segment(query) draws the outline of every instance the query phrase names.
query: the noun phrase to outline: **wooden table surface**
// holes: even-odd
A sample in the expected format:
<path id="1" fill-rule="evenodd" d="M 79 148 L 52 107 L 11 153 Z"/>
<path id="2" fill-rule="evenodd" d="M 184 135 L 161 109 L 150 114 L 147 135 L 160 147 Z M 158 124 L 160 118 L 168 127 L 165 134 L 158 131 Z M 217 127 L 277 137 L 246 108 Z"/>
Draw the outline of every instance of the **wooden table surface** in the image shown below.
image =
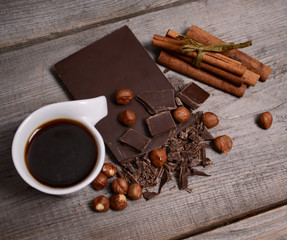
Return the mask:
<path id="1" fill-rule="evenodd" d="M 262 0 L 208 0 L 204 1 L 172 0 L 151 0 L 147 1 L 129 0 L 122 1 L 104 0 L 99 1 L 85 0 L 78 1 L 14 0 L 9 1 L 1 0 L 0 5 L 0 78 L 1 82 L 0 101 L 0 239 L 180 239 L 184 238 L 201 239 L 287 239 L 287 140 L 287 5 L 285 0 L 266 1 Z M 71 99 L 50 69 L 60 60 L 124 25 L 128 25 L 154 60 L 159 51 L 151 45 L 153 34 L 164 35 L 169 28 L 183 34 L 191 25 L 196 25 L 224 40 L 238 42 L 253 40 L 253 45 L 243 50 L 272 68 L 273 72 L 266 82 L 260 82 L 254 87 L 248 88 L 243 98 L 237 98 L 200 83 L 197 83 L 212 95 L 198 110 L 215 112 L 220 117 L 220 125 L 210 131 L 215 136 L 226 134 L 232 137 L 234 144 L 233 148 L 227 156 L 208 150 L 207 154 L 215 164 L 206 170 L 211 176 L 207 178 L 198 176 L 190 178 L 190 186 L 193 190 L 191 194 L 172 187 L 177 184 L 173 181 L 165 185 L 160 196 L 149 201 L 141 200 L 133 202 L 129 200 L 127 209 L 121 212 L 110 211 L 102 214 L 93 212 L 90 206 L 91 200 L 99 194 L 110 195 L 108 189 L 97 192 L 89 186 L 69 197 L 57 197 L 44 194 L 28 186 L 17 173 L 11 160 L 11 145 L 14 133 L 21 122 L 32 112 L 42 106 Z M 272 127 L 268 130 L 262 130 L 256 123 L 256 117 L 263 111 L 270 111 L 274 118 Z M 165 74 L 172 83 L 181 82 L 189 83 L 191 79 L 171 71 Z M 105 161 L 115 161 L 107 156 Z"/>

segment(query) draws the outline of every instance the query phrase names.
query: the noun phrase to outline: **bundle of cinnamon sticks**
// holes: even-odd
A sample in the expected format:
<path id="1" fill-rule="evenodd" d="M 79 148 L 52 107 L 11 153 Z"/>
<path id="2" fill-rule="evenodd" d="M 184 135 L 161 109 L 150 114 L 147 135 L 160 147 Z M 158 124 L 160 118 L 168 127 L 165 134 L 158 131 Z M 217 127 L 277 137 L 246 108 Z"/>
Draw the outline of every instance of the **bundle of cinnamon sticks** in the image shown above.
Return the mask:
<path id="1" fill-rule="evenodd" d="M 220 53 L 208 52 L 204 55 L 200 64 L 200 68 L 195 68 L 194 60 L 197 56 L 197 52 L 191 52 L 183 53 L 180 48 L 187 43 L 178 38 L 179 34 L 172 30 L 169 30 L 165 36 L 155 35 L 153 39 L 152 44 L 163 49 L 158 58 L 159 63 L 171 69 L 197 80 L 236 96 L 241 97 L 244 95 L 247 86 L 255 86 L 259 79 L 265 82 L 272 71 L 273 70 L 259 61 L 236 49 Z M 222 43 L 223 41 L 196 26 L 191 26 L 189 30 L 187 31 L 186 36 L 195 41 L 202 44 L 207 45 Z"/>

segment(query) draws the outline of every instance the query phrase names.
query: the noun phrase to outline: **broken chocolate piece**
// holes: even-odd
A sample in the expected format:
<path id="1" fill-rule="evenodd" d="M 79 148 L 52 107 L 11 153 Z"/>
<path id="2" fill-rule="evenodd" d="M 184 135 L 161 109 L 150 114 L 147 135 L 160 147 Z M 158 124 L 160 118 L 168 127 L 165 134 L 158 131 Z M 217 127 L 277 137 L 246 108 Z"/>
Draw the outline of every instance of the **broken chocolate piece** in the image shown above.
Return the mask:
<path id="1" fill-rule="evenodd" d="M 153 115 L 154 114 L 164 111 L 168 111 L 172 110 L 176 108 L 174 96 L 174 90 L 172 89 L 165 89 L 167 90 L 153 91 L 149 91 L 143 92 L 137 95 L 137 100 L 142 103 L 149 113 Z"/>
<path id="2" fill-rule="evenodd" d="M 156 197 L 157 195 L 158 197 L 158 193 L 154 192 L 144 192 L 143 195 L 144 199 L 148 201 L 149 200 L 152 198 Z"/>
<path id="3" fill-rule="evenodd" d="M 170 112 L 168 111 L 160 113 L 159 113 L 146 119 L 146 122 L 148 126 L 150 132 L 152 136 L 158 135 L 158 134 L 169 131 L 169 130 L 177 128 L 176 127 L 176 125 Z"/>
<path id="4" fill-rule="evenodd" d="M 165 169 L 161 178 L 160 185 L 159 184 L 158 194 L 160 194 L 162 188 L 167 182 L 171 180 L 171 176 L 169 172 L 170 171 L 168 171 Z"/>
<path id="5" fill-rule="evenodd" d="M 204 126 L 203 130 L 200 135 L 202 139 L 206 141 L 209 140 L 213 140 L 214 138 L 213 137 L 207 128 Z"/>
<path id="6" fill-rule="evenodd" d="M 202 103 L 206 101 L 206 100 L 210 95 L 210 94 L 200 87 L 194 83 L 191 83 L 187 86 L 181 91 L 177 95 L 183 103 L 192 109 L 197 109 Z"/>
<path id="7" fill-rule="evenodd" d="M 120 141 L 136 149 L 141 152 L 146 148 L 151 141 L 152 140 L 131 128 L 127 130 L 123 136 L 119 138 L 119 142 Z"/>
<path id="8" fill-rule="evenodd" d="M 180 169 L 179 177 L 178 182 L 179 186 L 178 186 L 180 190 L 182 190 L 188 188 L 188 178 L 189 174 L 187 168 L 185 166 L 181 166 Z"/>
<path id="9" fill-rule="evenodd" d="M 195 175 L 206 176 L 212 176 L 208 174 L 207 174 L 204 172 L 200 170 L 193 168 L 191 168 L 192 172 L 191 170 L 191 175 Z"/>

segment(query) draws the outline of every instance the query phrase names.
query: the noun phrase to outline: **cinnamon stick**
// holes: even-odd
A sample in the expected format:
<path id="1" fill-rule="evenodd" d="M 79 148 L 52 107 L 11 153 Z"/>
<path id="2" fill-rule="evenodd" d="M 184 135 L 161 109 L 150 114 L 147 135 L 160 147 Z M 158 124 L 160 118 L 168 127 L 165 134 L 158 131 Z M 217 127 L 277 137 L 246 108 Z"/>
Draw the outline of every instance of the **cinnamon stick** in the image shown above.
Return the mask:
<path id="1" fill-rule="evenodd" d="M 244 79 L 244 83 L 250 86 L 255 86 L 258 81 L 260 77 L 260 75 L 253 72 L 247 69 L 246 70 L 243 75 Z M 221 60 L 237 66 L 243 65 L 243 63 L 222 54 L 218 53 L 215 53 L 209 52 L 205 54 L 207 54 L 212 56 Z M 167 33 L 166 35 L 174 39 L 176 39 L 180 34 L 170 29 Z M 221 77 L 226 79 L 224 76 L 220 75 Z M 177 39 L 176 41 L 178 41 Z"/>
<path id="2" fill-rule="evenodd" d="M 206 63 L 202 62 L 201 61 L 200 67 L 203 69 L 213 73 L 214 74 L 237 86 L 241 86 L 244 83 L 245 79 L 243 76 L 240 77 L 216 67 Z M 171 38 L 168 38 L 157 35 L 154 35 L 154 39 L 159 40 L 160 40 L 176 44 L 180 46 L 187 44 L 183 42 L 183 41 Z M 205 54 L 207 54 L 224 61 L 227 62 L 229 61 L 229 63 L 234 64 L 235 60 L 227 61 L 228 57 L 215 53 L 209 53 L 209 52 Z M 193 60 L 194 58 L 187 57 L 181 54 L 176 54 L 176 56 L 189 63 L 193 64 Z M 237 64 L 237 63 L 234 65 L 239 66 L 243 64 Z"/>
<path id="3" fill-rule="evenodd" d="M 250 86 L 255 86 L 258 81 L 260 77 L 260 75 L 253 72 L 247 69 L 244 73 L 243 76 L 245 78 L 245 82 L 244 83 Z"/>
<path id="4" fill-rule="evenodd" d="M 243 96 L 247 86 L 243 83 L 241 87 L 237 87 L 232 84 L 225 81 L 219 78 L 200 69 L 194 67 L 182 60 L 166 52 L 162 51 L 161 52 L 157 60 L 161 64 L 180 73 L 188 76 L 202 82 L 214 87 L 231 94 L 238 97 L 242 97 Z"/>
<path id="5" fill-rule="evenodd" d="M 240 77 L 225 71 L 208 64 L 203 62 L 201 62 L 201 69 L 203 69 L 215 75 L 220 77 L 225 80 L 231 83 L 236 86 L 240 86 L 239 87 L 244 83 L 245 79 L 244 77 Z M 183 60 L 188 63 L 193 64 L 193 59 L 190 58 L 186 56 L 178 54 L 172 54 L 175 56 Z"/>
<path id="6" fill-rule="evenodd" d="M 242 65 L 237 66 L 221 60 L 217 58 L 215 58 L 209 54 L 205 54 L 202 61 L 234 74 L 239 75 L 237 76 L 242 76 L 246 69 L 247 68 Z M 182 53 L 179 46 L 184 45 L 187 44 L 181 41 L 182 40 L 177 40 L 157 35 L 154 35 L 154 37 L 152 43 L 153 45 L 164 49 L 170 51 L 182 54 Z M 192 58 L 196 58 L 197 54 L 196 52 L 188 52 L 184 54 Z"/>
<path id="7" fill-rule="evenodd" d="M 222 54 L 230 57 L 234 57 L 240 60 L 243 64 L 245 66 L 250 70 L 260 75 L 262 81 L 266 81 L 268 77 L 272 71 L 272 69 L 259 61 L 256 59 L 244 53 L 237 49 L 234 49 L 229 51 L 221 53 Z M 215 44 L 225 42 L 220 39 L 198 27 L 193 25 L 190 28 L 186 34 L 187 36 L 200 43 L 207 45 Z"/>

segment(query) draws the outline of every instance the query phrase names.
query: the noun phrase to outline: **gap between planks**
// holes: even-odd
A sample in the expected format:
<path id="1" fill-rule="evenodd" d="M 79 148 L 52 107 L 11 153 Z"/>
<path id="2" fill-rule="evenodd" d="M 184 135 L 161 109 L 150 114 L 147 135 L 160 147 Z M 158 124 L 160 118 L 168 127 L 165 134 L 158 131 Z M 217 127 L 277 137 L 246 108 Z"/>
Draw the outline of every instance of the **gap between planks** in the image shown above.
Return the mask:
<path id="1" fill-rule="evenodd" d="M 179 236 L 174 237 L 169 239 L 172 240 L 180 240 L 193 237 L 202 234 L 207 233 L 225 226 L 233 224 L 243 220 L 246 220 L 251 217 L 257 216 L 264 213 L 268 213 L 270 211 L 277 209 L 286 205 L 287 205 L 287 199 L 282 201 L 266 206 L 247 212 L 241 214 L 237 216 L 235 216 L 229 219 L 225 219 L 224 221 L 218 222 L 202 228 L 198 228 L 197 230 L 189 232 L 184 233 Z"/>
<path id="2" fill-rule="evenodd" d="M 183 5 L 192 2 L 199 1 L 197 0 L 179 0 L 179 1 L 166 4 L 161 6 L 155 7 L 149 9 L 141 10 L 137 12 L 128 14 L 124 16 L 117 17 L 97 22 L 91 23 L 81 26 L 73 28 L 69 28 L 63 31 L 59 32 L 52 32 L 46 35 L 41 36 L 14 43 L 9 45 L 3 46 L 0 45 L 0 53 L 1 53 L 31 46 L 38 43 L 51 40 L 69 35 L 75 34 L 81 32 L 94 28 L 106 25 L 124 20 L 136 17 L 142 15 L 166 9 Z"/>

